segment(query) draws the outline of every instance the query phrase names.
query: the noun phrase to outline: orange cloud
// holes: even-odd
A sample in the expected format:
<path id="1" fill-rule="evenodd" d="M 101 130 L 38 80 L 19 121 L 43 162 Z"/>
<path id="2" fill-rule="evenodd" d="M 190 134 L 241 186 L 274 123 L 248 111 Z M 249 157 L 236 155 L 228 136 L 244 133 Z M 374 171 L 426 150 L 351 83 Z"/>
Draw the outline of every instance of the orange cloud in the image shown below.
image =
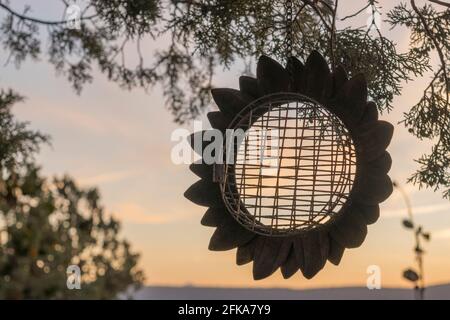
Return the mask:
<path id="1" fill-rule="evenodd" d="M 179 210 L 180 213 L 172 214 L 167 213 L 157 214 L 149 214 L 147 210 L 143 207 L 137 204 L 133 203 L 122 203 L 118 205 L 117 204 L 114 216 L 124 222 L 139 224 L 152 224 L 156 225 L 161 224 L 175 223 L 179 223 L 192 217 L 197 216 L 197 214 L 187 212 L 183 210 Z"/>
<path id="2" fill-rule="evenodd" d="M 108 183 L 113 182 L 121 181 L 138 175 L 141 173 L 134 171 L 117 171 L 113 172 L 110 172 L 104 173 L 97 175 L 88 177 L 84 177 L 78 178 L 79 184 L 82 185 L 95 185 Z"/>

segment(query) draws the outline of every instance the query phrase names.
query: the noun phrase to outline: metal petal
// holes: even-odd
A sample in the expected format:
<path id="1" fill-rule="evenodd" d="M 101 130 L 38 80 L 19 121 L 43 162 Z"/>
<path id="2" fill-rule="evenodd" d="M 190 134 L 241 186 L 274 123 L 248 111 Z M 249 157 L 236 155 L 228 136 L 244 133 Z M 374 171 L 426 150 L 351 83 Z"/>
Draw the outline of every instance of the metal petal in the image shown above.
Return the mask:
<path id="1" fill-rule="evenodd" d="M 281 246 L 283 239 L 279 238 L 272 238 L 261 236 L 257 239 L 256 243 L 254 259 L 253 268 L 253 276 L 254 280 L 259 280 L 269 276 L 278 268 L 274 265 L 276 259 L 276 255 L 278 251 Z"/>
<path id="2" fill-rule="evenodd" d="M 287 279 L 293 276 L 299 269 L 299 265 L 295 254 L 293 245 L 291 245 L 289 253 L 285 263 L 281 266 L 281 272 L 282 274 L 284 279 Z"/>
<path id="3" fill-rule="evenodd" d="M 240 91 L 249 96 L 255 99 L 256 99 L 261 96 L 260 95 L 259 90 L 258 83 L 257 79 L 252 77 L 246 76 L 241 76 L 239 79 L 239 85 Z"/>
<path id="4" fill-rule="evenodd" d="M 340 244 L 340 243 L 336 241 L 331 237 L 330 238 L 330 243 L 328 259 L 331 263 L 338 266 L 343 256 L 345 249 L 345 247 Z"/>
<path id="5" fill-rule="evenodd" d="M 202 179 L 198 181 L 192 185 L 185 191 L 184 196 L 189 200 L 196 204 L 201 206 L 214 207 L 221 206 L 223 201 L 222 200 L 221 193 L 218 185 L 210 181 Z"/>
<path id="6" fill-rule="evenodd" d="M 210 240 L 209 246 L 209 250 L 214 251 L 224 251 L 233 249 L 239 246 L 245 245 L 257 235 L 254 233 L 249 231 L 243 227 L 236 221 L 230 215 L 228 218 L 224 218 L 221 222 L 221 224 L 217 227 Z"/>
<path id="7" fill-rule="evenodd" d="M 378 119 L 379 113 L 378 115 L 378 110 L 377 105 L 373 102 L 371 101 L 366 104 L 366 107 L 363 115 L 361 120 L 361 124 L 372 123 L 376 122 Z"/>
<path id="8" fill-rule="evenodd" d="M 230 215 L 225 207 L 212 207 L 207 210 L 202 218 L 201 223 L 202 225 L 210 227 L 216 227 L 220 225 L 223 221 L 223 220 L 228 218 L 229 216 Z"/>
<path id="9" fill-rule="evenodd" d="M 308 58 L 305 64 L 306 86 L 306 95 L 317 100 L 321 100 L 330 71 L 327 62 L 319 52 L 313 51 Z"/>
<path id="10" fill-rule="evenodd" d="M 394 129 L 393 125 L 385 121 L 381 121 L 379 120 L 373 125 L 369 128 L 366 126 L 362 126 L 357 130 L 356 134 L 356 138 L 359 142 L 360 156 L 363 161 L 369 162 L 378 158 L 383 155 L 390 143 L 392 138 Z"/>
<path id="11" fill-rule="evenodd" d="M 385 152 L 376 159 L 368 163 L 363 164 L 364 168 L 364 170 L 366 170 L 372 174 L 375 175 L 385 174 L 389 172 L 391 168 L 392 164 L 392 159 L 390 155 L 386 150 Z"/>
<path id="12" fill-rule="evenodd" d="M 304 65 L 298 59 L 294 57 L 290 57 L 287 62 L 286 69 L 291 76 L 291 78 L 290 91 L 300 93 L 304 93 L 306 89 L 306 81 L 304 69 Z"/>
<path id="13" fill-rule="evenodd" d="M 298 268 L 302 270 L 304 267 L 304 263 L 305 263 L 304 259 L 304 255 L 303 240 L 301 236 L 297 236 L 293 241 L 293 251 L 295 255 L 297 263 Z"/>
<path id="14" fill-rule="evenodd" d="M 352 205 L 353 208 L 352 211 L 360 215 L 361 215 L 364 220 L 364 222 L 368 225 L 375 223 L 378 219 L 380 215 L 380 209 L 378 204 L 374 205 L 367 205 L 354 202 Z"/>
<path id="15" fill-rule="evenodd" d="M 341 118 L 345 122 L 349 125 L 353 126 L 359 123 L 362 117 L 365 112 L 367 101 L 368 92 L 366 79 L 363 74 L 359 74 L 347 81 L 339 91 L 336 96 L 336 112 Z"/>
<path id="16" fill-rule="evenodd" d="M 346 71 L 344 67 L 342 65 L 338 65 L 333 73 L 334 85 L 335 92 L 343 87 L 348 80 L 348 76 Z"/>
<path id="17" fill-rule="evenodd" d="M 257 78 L 259 90 L 262 95 L 281 92 L 287 92 L 289 89 L 289 77 L 288 73 L 279 63 L 272 59 L 266 56 L 261 56 L 258 61 L 257 68 Z"/>
<path id="18" fill-rule="evenodd" d="M 330 102 L 328 101 L 334 94 L 334 80 L 333 76 L 334 76 L 331 72 L 327 77 L 322 95 L 323 100 L 325 100 L 325 102 Z"/>
<path id="19" fill-rule="evenodd" d="M 217 88 L 210 91 L 220 111 L 224 113 L 226 116 L 233 117 L 237 114 L 246 106 L 250 103 L 253 99 L 238 90 L 226 88 Z"/>
<path id="20" fill-rule="evenodd" d="M 204 140 L 204 135 L 207 131 L 211 131 L 209 130 L 203 130 L 201 131 L 195 132 L 188 136 L 187 139 L 191 147 L 198 155 L 203 156 L 203 153 L 204 149 L 213 141 L 209 141 L 205 139 Z"/>
<path id="21" fill-rule="evenodd" d="M 304 264 L 302 270 L 303 275 L 308 279 L 313 278 L 325 265 L 328 257 L 329 249 L 329 241 L 328 232 L 321 230 L 310 230 L 303 238 Z"/>
<path id="22" fill-rule="evenodd" d="M 232 119 L 231 119 L 221 112 L 219 111 L 208 112 L 207 116 L 212 128 L 220 130 L 224 132 L 227 128 Z"/>
<path id="23" fill-rule="evenodd" d="M 239 265 L 243 265 L 253 261 L 254 258 L 255 248 L 257 241 L 258 236 L 256 236 L 256 237 L 244 245 L 238 247 L 236 257 L 236 264 Z"/>
<path id="24" fill-rule="evenodd" d="M 393 191 L 393 187 L 392 182 L 388 175 L 384 174 L 376 175 L 368 173 L 369 174 L 362 174 L 359 179 L 355 184 L 354 189 L 354 198 L 357 202 L 369 205 L 375 205 L 384 201 L 391 195 Z"/>
<path id="25" fill-rule="evenodd" d="M 358 179 L 355 183 L 354 188 L 355 199 L 362 199 L 361 203 L 368 205 L 376 205 L 389 197 L 393 190 L 392 182 L 387 175 L 392 165 L 392 159 L 389 153 L 385 151 L 382 155 L 370 162 L 360 164 L 361 172 Z"/>
<path id="26" fill-rule="evenodd" d="M 286 260 L 288 256 L 291 243 L 293 243 L 287 239 L 273 237 L 275 238 L 260 236 L 256 242 L 253 269 L 253 276 L 255 280 L 259 280 L 267 277 L 274 273 Z"/>
<path id="27" fill-rule="evenodd" d="M 204 163 L 200 161 L 201 162 L 195 162 L 191 164 L 190 164 L 189 168 L 194 174 L 203 179 L 212 181 L 213 179 L 213 166 L 211 165 L 204 164 Z"/>
<path id="28" fill-rule="evenodd" d="M 347 248 L 355 248 L 360 246 L 363 242 L 367 234 L 367 226 L 364 221 L 361 217 L 350 210 L 348 210 L 336 221 L 331 225 L 329 235 L 341 245 Z"/>

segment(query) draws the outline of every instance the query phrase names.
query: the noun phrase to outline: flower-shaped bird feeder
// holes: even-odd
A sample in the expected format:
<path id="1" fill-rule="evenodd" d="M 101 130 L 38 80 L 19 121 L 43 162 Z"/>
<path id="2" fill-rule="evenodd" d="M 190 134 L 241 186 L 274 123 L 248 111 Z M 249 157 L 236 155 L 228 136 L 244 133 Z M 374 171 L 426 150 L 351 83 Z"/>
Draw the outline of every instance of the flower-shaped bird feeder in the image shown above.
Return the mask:
<path id="1" fill-rule="evenodd" d="M 189 167 L 200 179 L 185 192 L 185 196 L 194 203 L 208 208 L 201 221 L 203 225 L 216 228 L 210 241 L 209 249 L 215 251 L 237 249 L 237 265 L 253 262 L 253 277 L 258 280 L 267 277 L 280 268 L 284 278 L 289 278 L 299 270 L 310 280 L 325 266 L 327 260 L 336 265 L 340 264 L 345 248 L 359 248 L 367 234 L 367 226 L 376 222 L 379 216 L 379 204 L 392 194 L 392 184 L 388 175 L 391 165 L 391 157 L 386 150 L 393 134 L 393 125 L 378 119 L 377 104 L 368 101 L 367 83 L 363 73 L 349 79 L 345 70 L 339 66 L 331 73 L 326 60 L 314 50 L 304 64 L 294 57 L 289 58 L 286 68 L 269 57 L 263 56 L 258 61 L 256 78 L 242 76 L 239 80 L 239 89 L 213 89 L 211 93 L 219 109 L 207 114 L 212 127 L 226 135 L 228 130 L 244 132 L 243 139 L 224 139 L 220 160 L 216 163 L 196 162 Z M 200 150 L 196 150 L 201 156 L 211 142 L 204 138 L 207 131 L 193 133 L 190 139 L 194 147 L 196 139 L 200 139 Z"/>

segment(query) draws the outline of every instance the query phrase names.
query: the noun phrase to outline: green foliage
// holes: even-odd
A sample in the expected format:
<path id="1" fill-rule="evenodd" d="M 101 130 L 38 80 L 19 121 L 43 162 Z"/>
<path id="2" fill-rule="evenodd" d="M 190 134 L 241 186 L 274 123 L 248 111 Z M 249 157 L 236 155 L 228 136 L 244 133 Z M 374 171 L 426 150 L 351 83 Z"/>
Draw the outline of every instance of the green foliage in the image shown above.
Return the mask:
<path id="1" fill-rule="evenodd" d="M 350 74 L 364 73 L 369 85 L 369 96 L 376 103 L 381 111 L 385 110 L 389 111 L 394 108 L 393 101 L 394 97 L 401 94 L 401 82 L 412 80 L 412 75 L 417 76 L 423 74 L 429 67 L 427 58 L 414 54 L 414 52 L 404 53 L 398 53 L 394 43 L 385 37 L 371 37 L 367 31 L 362 29 L 345 29 L 337 33 L 337 46 L 335 54 L 339 63 L 343 65 Z"/>
<path id="2" fill-rule="evenodd" d="M 10 52 L 9 59 L 13 58 L 17 67 L 28 57 L 35 59 L 37 59 L 41 52 L 40 41 L 34 36 L 38 30 L 37 24 L 26 20 L 18 20 L 13 18 L 15 17 L 9 14 L 0 25 L 1 39 L 4 48 Z"/>
<path id="3" fill-rule="evenodd" d="M 0 95 L 0 257 L 0 299 L 42 299 L 46 298 L 63 299 L 69 298 L 100 299 L 113 298 L 134 286 L 139 286 L 143 279 L 142 273 L 136 266 L 139 256 L 131 251 L 128 242 L 119 238 L 120 226 L 118 221 L 106 215 L 99 203 L 99 195 L 96 189 L 83 190 L 68 176 L 51 180 L 44 177 L 33 162 L 33 156 L 39 147 L 39 143 L 47 140 L 46 136 L 28 129 L 26 123 L 17 122 L 12 116 L 11 106 L 22 98 L 10 91 L 6 92 L 2 91 Z M 67 278 L 66 269 L 71 264 L 81 267 L 82 274 L 81 290 L 69 290 L 66 285 Z"/>
<path id="4" fill-rule="evenodd" d="M 410 45 L 410 51 L 422 59 L 429 59 L 432 52 L 437 52 L 440 64 L 437 70 L 434 70 L 434 76 L 430 83 L 424 90 L 423 95 L 419 102 L 408 111 L 403 122 L 410 132 L 420 139 L 426 139 L 435 143 L 431 148 L 431 153 L 423 156 L 416 161 L 421 165 L 419 169 L 409 180 L 422 186 L 427 186 L 435 189 L 444 188 L 444 196 L 450 199 L 450 111 L 449 96 L 450 84 L 449 80 L 450 74 L 450 20 L 450 9 L 443 11 L 438 11 L 429 5 L 419 8 L 415 6 L 410 8 L 403 3 L 394 8 L 389 15 L 389 21 L 394 26 L 405 26 L 411 30 Z"/>
<path id="5" fill-rule="evenodd" d="M 11 108 L 14 104 L 23 100 L 24 98 L 10 90 L 8 91 L 1 90 L 0 93 L 0 172 L 3 170 L 12 170 L 17 166 L 25 163 L 31 160 L 35 152 L 39 151 L 39 144 L 49 141 L 49 137 L 38 132 L 29 130 L 26 122 L 17 122 L 12 115 Z"/>
<path id="6" fill-rule="evenodd" d="M 36 167 L 28 166 L 21 174 L 9 176 L 2 182 L 4 186 L 0 201 L 0 219 L 4 225 L 0 230 L 1 239 L 0 256 L 0 299 L 40 299 L 47 298 L 64 299 L 71 298 L 94 299 L 112 299 L 132 286 L 139 286 L 143 278 L 136 266 L 139 256 L 131 251 L 128 241 L 119 239 L 120 223 L 116 220 L 105 216 L 104 210 L 99 204 L 99 196 L 96 190 L 80 190 L 69 176 L 50 182 L 43 178 Z M 67 278 L 66 269 L 71 264 L 81 267 L 82 274 L 81 290 L 69 290 L 66 285 Z"/>
<path id="7" fill-rule="evenodd" d="M 95 9 L 96 14 L 106 23 L 106 27 L 113 33 L 122 33 L 123 30 L 127 36 L 133 36 L 151 32 L 156 20 L 159 16 L 160 6 L 160 2 L 156 0 L 135 0 L 131 1 L 115 0 L 104 1 L 102 0 L 92 0 L 91 4 Z"/>
<path id="8" fill-rule="evenodd" d="M 139 87 L 147 89 L 159 84 L 163 89 L 168 107 L 176 123 L 183 123 L 196 117 L 206 109 L 210 102 L 209 90 L 214 76 L 222 68 L 229 68 L 234 62 L 242 60 L 249 64 L 261 54 L 267 54 L 283 62 L 290 50 L 286 47 L 287 30 L 292 29 L 292 53 L 304 60 L 313 49 L 318 49 L 332 65 L 343 64 L 351 74 L 363 71 L 367 76 L 370 96 L 379 106 L 380 111 L 391 111 L 395 97 L 402 93 L 402 83 L 432 71 L 434 76 L 419 102 L 406 111 L 403 122 L 418 139 L 430 139 L 434 144 L 430 153 L 417 160 L 421 168 L 411 177 L 410 182 L 436 189 L 443 188 L 445 196 L 450 197 L 450 174 L 449 89 L 450 5 L 441 1 L 431 0 L 424 7 L 417 7 L 415 0 L 400 4 L 386 14 L 387 22 L 393 29 L 406 28 L 411 34 L 410 48 L 405 52 L 398 52 L 396 45 L 386 37 L 385 30 L 379 31 L 373 18 L 371 27 L 336 29 L 336 20 L 344 21 L 365 13 L 368 7 L 376 14 L 378 1 L 367 0 L 363 8 L 342 19 L 337 15 L 336 0 L 309 0 L 293 1 L 292 24 L 286 15 L 286 0 L 138 0 L 119 0 L 107 1 L 93 0 L 83 2 L 80 30 L 66 29 L 66 21 L 48 21 L 31 16 L 29 10 L 16 10 L 6 2 L 0 3 L 0 7 L 6 14 L 0 29 L 0 40 L 12 60 L 18 65 L 28 57 L 39 58 L 45 50 L 39 31 L 47 31 L 50 46 L 46 53 L 58 72 L 66 76 L 78 93 L 85 84 L 93 81 L 93 71 L 97 68 L 110 80 L 127 89 Z M 154 51 L 144 55 L 141 44 L 145 37 L 154 44 Z M 437 53 L 440 65 L 433 69 L 432 55 Z M 138 54 L 136 60 L 129 57 L 130 51 Z M 61 1 L 62 6 L 67 6 L 71 1 Z"/>

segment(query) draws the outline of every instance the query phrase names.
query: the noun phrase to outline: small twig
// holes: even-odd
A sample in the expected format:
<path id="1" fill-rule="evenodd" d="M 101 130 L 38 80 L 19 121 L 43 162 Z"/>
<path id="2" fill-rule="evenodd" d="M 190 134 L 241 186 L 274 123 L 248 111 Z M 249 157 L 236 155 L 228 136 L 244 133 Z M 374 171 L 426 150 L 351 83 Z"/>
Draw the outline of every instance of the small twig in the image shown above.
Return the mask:
<path id="1" fill-rule="evenodd" d="M 354 13 L 350 15 L 346 16 L 345 17 L 340 19 L 341 21 L 345 21 L 346 20 L 357 16 L 369 7 L 371 6 L 371 3 L 368 3 L 366 6 Z"/>
<path id="2" fill-rule="evenodd" d="M 324 0 L 320 0 L 319 2 L 326 7 L 327 7 L 330 12 L 333 12 L 333 7 L 325 1 Z"/>
<path id="3" fill-rule="evenodd" d="M 27 16 L 23 14 L 21 14 L 15 11 L 8 6 L 2 3 L 0 3 L 0 7 L 12 15 L 22 20 L 26 20 L 28 21 L 46 25 L 57 25 L 66 24 L 67 20 L 52 21 L 40 19 Z M 95 18 L 98 14 L 94 14 L 86 17 L 80 17 L 80 20 L 89 20 Z"/>
<path id="4" fill-rule="evenodd" d="M 335 55 L 335 51 L 336 23 L 336 18 L 338 6 L 338 0 L 335 1 L 335 6 L 332 12 L 332 27 L 330 39 L 330 50 L 331 62 L 333 71 L 335 71 L 336 63 Z"/>
<path id="5" fill-rule="evenodd" d="M 407 212 L 409 221 L 410 221 L 414 228 L 413 230 L 414 234 L 415 243 L 415 247 L 414 251 L 416 255 L 416 259 L 418 266 L 419 276 L 418 274 L 420 283 L 418 287 L 419 299 L 422 300 L 424 299 L 425 282 L 424 277 L 423 254 L 419 234 L 415 226 L 414 219 L 411 202 L 407 194 L 403 188 L 396 182 L 394 182 L 394 185 L 400 193 L 404 201 L 407 208 Z"/>
<path id="6" fill-rule="evenodd" d="M 327 22 L 322 13 L 317 6 L 316 3 L 310 0 L 303 0 L 303 2 L 310 6 L 315 12 L 319 17 L 326 29 L 330 32 L 331 32 L 332 28 L 333 27 L 329 26 Z"/>
<path id="7" fill-rule="evenodd" d="M 136 45 L 139 58 L 139 65 L 142 70 L 144 63 L 144 61 L 141 48 L 141 36 L 138 36 L 137 38 Z"/>
<path id="8" fill-rule="evenodd" d="M 306 6 L 308 4 L 304 3 L 303 4 L 299 9 L 293 19 L 293 21 L 297 20 L 297 19 L 303 10 Z"/>
<path id="9" fill-rule="evenodd" d="M 426 33 L 433 43 L 437 51 L 444 71 L 443 74 L 445 82 L 446 87 L 448 88 L 450 84 L 446 71 L 447 69 L 445 57 L 441 48 L 439 45 L 438 41 L 436 40 L 425 19 L 416 5 L 415 0 L 411 0 L 411 6 L 418 16 L 423 26 Z M 447 106 L 449 103 L 449 93 L 447 88 L 446 92 L 446 96 Z"/>

